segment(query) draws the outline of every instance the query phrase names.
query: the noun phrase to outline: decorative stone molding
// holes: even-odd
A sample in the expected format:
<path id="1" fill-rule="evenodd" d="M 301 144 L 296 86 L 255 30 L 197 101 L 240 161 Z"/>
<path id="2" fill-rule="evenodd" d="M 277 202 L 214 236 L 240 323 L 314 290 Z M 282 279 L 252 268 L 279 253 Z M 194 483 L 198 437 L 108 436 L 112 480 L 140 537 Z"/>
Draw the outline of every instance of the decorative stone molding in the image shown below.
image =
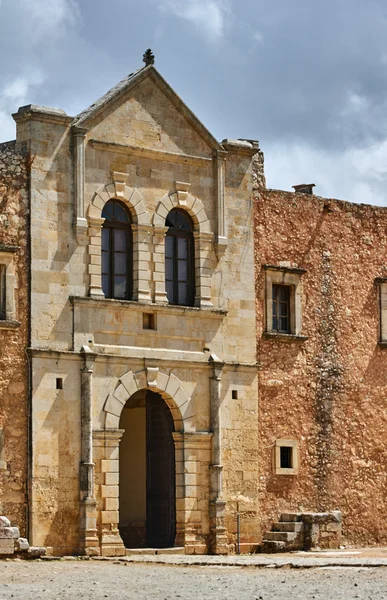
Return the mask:
<path id="1" fill-rule="evenodd" d="M 186 206 L 186 202 L 188 194 L 188 190 L 191 184 L 177 181 L 176 180 L 175 185 L 178 203 L 182 206 Z"/>
<path id="2" fill-rule="evenodd" d="M 108 395 L 103 408 L 105 415 L 104 422 L 106 430 L 113 429 L 118 429 L 121 413 L 128 399 L 138 391 L 145 388 L 149 388 L 161 395 L 170 409 L 174 422 L 176 432 L 193 431 L 192 419 L 194 416 L 191 399 L 185 390 L 181 381 L 173 373 L 167 374 L 161 371 L 157 368 L 147 367 L 146 369 L 135 372 L 131 370 L 120 377 L 113 393 Z"/>
<path id="3" fill-rule="evenodd" d="M 147 301 L 151 300 L 149 284 L 150 276 L 150 268 L 148 263 L 148 270 L 139 269 L 138 264 L 147 260 L 149 249 L 150 219 L 143 200 L 138 190 L 131 188 L 126 185 L 127 174 L 114 171 L 112 175 L 113 183 L 100 186 L 96 192 L 87 210 L 89 262 L 89 274 L 90 280 L 89 295 L 93 297 L 103 296 L 101 277 L 101 231 L 104 221 L 101 214 L 106 203 L 112 199 L 118 199 L 126 205 L 131 214 L 133 222 L 132 228 L 133 234 L 133 299 Z"/>
<path id="4" fill-rule="evenodd" d="M 183 207 L 179 201 L 178 193 L 182 199 L 181 194 L 186 190 L 180 190 L 180 191 L 167 194 L 160 200 L 153 218 L 153 226 L 165 227 L 165 220 L 169 212 L 174 208 L 182 207 L 186 210 L 193 220 L 196 230 L 202 233 L 211 233 L 211 226 L 203 204 L 200 200 L 187 192 L 187 195 L 184 199 L 184 203 Z M 184 184 L 176 182 L 176 185 L 186 186 L 189 184 Z"/>
<path id="5" fill-rule="evenodd" d="M 121 199 L 125 199 L 125 187 L 128 176 L 128 174 L 126 173 L 117 172 L 113 171 L 112 173 L 112 177 L 115 187 L 115 195 L 116 197 Z"/>
<path id="6" fill-rule="evenodd" d="M 106 202 L 112 199 L 118 198 L 127 206 L 132 216 L 134 223 L 146 225 L 150 224 L 149 214 L 146 208 L 143 200 L 137 189 L 130 187 L 123 183 L 122 178 L 125 174 L 114 172 L 115 179 L 113 183 L 100 186 L 96 192 L 88 208 L 87 213 L 88 218 L 101 218 L 102 211 Z M 117 183 L 118 187 L 119 195 L 117 195 L 116 188 Z"/>

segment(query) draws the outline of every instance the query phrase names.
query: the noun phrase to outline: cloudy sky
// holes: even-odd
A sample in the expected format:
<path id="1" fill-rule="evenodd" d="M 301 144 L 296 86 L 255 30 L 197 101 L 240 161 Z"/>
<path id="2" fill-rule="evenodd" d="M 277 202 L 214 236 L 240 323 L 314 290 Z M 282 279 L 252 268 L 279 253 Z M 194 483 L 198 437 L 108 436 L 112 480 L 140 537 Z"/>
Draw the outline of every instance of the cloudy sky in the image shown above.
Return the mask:
<path id="1" fill-rule="evenodd" d="M 61 108 L 73 116 L 93 102 L 127 74 L 140 67 L 144 50 L 150 46 L 156 55 L 156 67 L 183 99 L 218 139 L 231 138 L 258 139 L 265 154 L 268 187 L 290 189 L 293 184 L 315 182 L 318 194 L 360 202 L 387 205 L 387 1 L 380 0 L 0 0 L 0 141 L 15 138 L 14 122 L 10 116 L 21 105 L 32 103 Z"/>

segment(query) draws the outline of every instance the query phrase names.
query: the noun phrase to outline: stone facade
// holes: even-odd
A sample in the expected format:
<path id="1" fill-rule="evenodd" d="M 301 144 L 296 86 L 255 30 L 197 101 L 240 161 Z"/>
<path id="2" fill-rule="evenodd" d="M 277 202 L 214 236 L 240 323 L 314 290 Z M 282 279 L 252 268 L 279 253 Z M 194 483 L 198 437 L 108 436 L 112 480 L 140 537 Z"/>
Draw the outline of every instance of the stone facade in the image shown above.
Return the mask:
<path id="1" fill-rule="evenodd" d="M 343 536 L 347 543 L 384 544 L 387 539 L 387 531 L 383 518 L 386 499 L 385 489 L 387 382 L 385 367 L 386 358 L 381 326 L 385 325 L 383 286 L 387 272 L 386 255 L 387 210 L 383 208 L 325 199 L 312 195 L 270 190 L 255 190 L 255 204 L 258 346 L 259 373 L 260 501 L 263 530 L 268 530 L 281 512 L 341 510 L 343 517 Z M 301 302 L 290 310 L 298 311 L 300 329 L 284 336 L 269 332 L 264 308 L 267 301 L 267 273 L 273 265 L 285 283 L 292 277 L 297 279 Z M 274 446 L 279 438 L 298 442 L 299 473 L 275 474 L 273 463 Z"/>
<path id="2" fill-rule="evenodd" d="M 26 533 L 27 517 L 27 459 L 28 437 L 28 367 L 26 351 L 28 343 L 28 203 L 27 182 L 30 159 L 26 151 L 15 152 L 15 142 L 0 143 L 0 297 L 0 432 L 0 513 L 6 513 L 12 521 L 18 524 L 23 535 Z"/>
<path id="3" fill-rule="evenodd" d="M 17 125 L 17 147 L 25 146 L 34 158 L 31 170 L 31 413 L 32 447 L 31 453 L 30 542 L 49 547 L 56 554 L 78 553 L 116 555 L 126 552 L 119 531 L 119 486 L 128 486 L 118 447 L 125 432 L 120 426 L 123 408 L 146 389 L 158 394 L 169 407 L 174 426 L 176 543 L 190 553 L 227 553 L 234 540 L 237 498 L 244 497 L 244 543 L 255 543 L 259 525 L 257 499 L 258 477 L 258 402 L 256 361 L 252 183 L 252 160 L 258 149 L 257 143 L 244 141 L 216 141 L 151 65 L 128 77 L 98 102 L 74 119 L 61 111 L 32 106 L 23 107 L 14 115 Z M 133 245 L 133 300 L 105 299 L 101 285 L 101 232 L 104 205 L 114 198 L 120 201 L 131 214 Z M 168 305 L 165 283 L 165 218 L 175 206 L 188 213 L 194 226 L 195 296 L 194 306 Z M 157 324 L 153 329 L 143 328 L 150 315 Z"/>

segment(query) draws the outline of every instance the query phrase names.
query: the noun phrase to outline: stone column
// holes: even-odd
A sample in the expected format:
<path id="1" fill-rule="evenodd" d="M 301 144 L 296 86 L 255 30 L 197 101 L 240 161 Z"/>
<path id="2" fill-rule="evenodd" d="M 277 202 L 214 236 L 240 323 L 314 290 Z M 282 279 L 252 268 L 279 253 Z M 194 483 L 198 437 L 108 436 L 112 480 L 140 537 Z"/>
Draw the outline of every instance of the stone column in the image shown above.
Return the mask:
<path id="1" fill-rule="evenodd" d="M 74 127 L 73 130 L 73 151 L 74 173 L 75 207 L 75 225 L 76 235 L 78 243 L 87 243 L 87 221 L 85 217 L 84 194 L 85 164 L 85 137 L 87 130 L 82 128 Z"/>
<path id="2" fill-rule="evenodd" d="M 150 284 L 151 278 L 151 262 L 150 239 L 150 225 L 137 225 L 132 225 L 133 239 L 133 300 L 150 302 L 151 300 Z"/>
<path id="3" fill-rule="evenodd" d="M 92 378 L 95 356 L 87 346 L 82 347 L 83 361 L 83 368 L 81 372 L 81 452 L 80 475 L 80 544 L 82 552 L 86 555 L 99 555 L 99 543 L 97 535 L 96 518 L 96 501 L 94 495 L 94 470 L 92 440 Z"/>
<path id="4" fill-rule="evenodd" d="M 211 428 L 213 433 L 212 446 L 211 483 L 210 508 L 211 534 L 210 539 L 210 549 L 213 554 L 228 554 L 228 543 L 225 525 L 225 503 L 222 492 L 222 442 L 221 419 L 221 376 L 224 363 L 218 359 L 215 355 L 211 354 L 209 361 L 212 367 L 212 373 L 210 379 L 210 400 Z"/>
<path id="5" fill-rule="evenodd" d="M 156 226 L 153 231 L 153 256 L 154 270 L 153 274 L 154 288 L 154 302 L 158 304 L 168 304 L 165 280 L 165 236 L 168 229 L 167 227 Z"/>
<path id="6" fill-rule="evenodd" d="M 124 431 L 119 429 L 111 429 L 109 430 L 94 430 L 93 434 L 94 446 L 94 450 L 96 459 L 97 501 L 98 518 L 97 520 L 98 532 L 100 543 L 100 551 L 102 556 L 125 556 L 125 547 L 121 538 L 118 527 L 119 523 L 119 444 Z"/>

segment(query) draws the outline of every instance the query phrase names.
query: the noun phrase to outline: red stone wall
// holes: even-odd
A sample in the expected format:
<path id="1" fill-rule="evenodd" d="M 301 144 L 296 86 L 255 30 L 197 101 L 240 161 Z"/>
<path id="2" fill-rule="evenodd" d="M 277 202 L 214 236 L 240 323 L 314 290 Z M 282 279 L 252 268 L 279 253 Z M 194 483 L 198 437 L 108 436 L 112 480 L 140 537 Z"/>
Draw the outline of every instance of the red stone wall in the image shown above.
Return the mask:
<path id="1" fill-rule="evenodd" d="M 283 510 L 314 511 L 339 509 L 343 512 L 343 539 L 350 543 L 383 544 L 387 543 L 387 524 L 384 517 L 387 510 L 387 349 L 379 346 L 379 290 L 374 281 L 376 277 L 387 276 L 387 209 L 274 190 L 255 190 L 255 233 L 258 333 L 258 360 L 260 364 L 259 411 L 260 508 L 262 516 L 262 530 L 266 531 Z M 265 283 L 264 264 L 279 265 L 280 261 L 290 261 L 291 265 L 303 268 L 302 334 L 309 339 L 285 341 L 264 338 L 265 324 Z M 300 451 L 299 475 L 274 475 L 272 464 L 273 444 L 278 437 L 298 440 Z"/>
<path id="2" fill-rule="evenodd" d="M 28 430 L 28 375 L 26 350 L 28 343 L 28 277 L 27 256 L 28 252 L 27 237 L 28 226 L 27 221 L 27 169 L 28 157 L 16 154 L 14 142 L 0 144 L 0 251 L 15 246 L 19 247 L 13 254 L 16 266 L 16 287 L 15 291 L 16 309 L 16 319 L 21 325 L 12 327 L 0 321 L 0 427 L 4 434 L 4 457 L 5 469 L 0 469 L 0 513 L 5 515 L 21 529 L 22 536 L 26 534 L 27 499 L 26 494 Z"/>

